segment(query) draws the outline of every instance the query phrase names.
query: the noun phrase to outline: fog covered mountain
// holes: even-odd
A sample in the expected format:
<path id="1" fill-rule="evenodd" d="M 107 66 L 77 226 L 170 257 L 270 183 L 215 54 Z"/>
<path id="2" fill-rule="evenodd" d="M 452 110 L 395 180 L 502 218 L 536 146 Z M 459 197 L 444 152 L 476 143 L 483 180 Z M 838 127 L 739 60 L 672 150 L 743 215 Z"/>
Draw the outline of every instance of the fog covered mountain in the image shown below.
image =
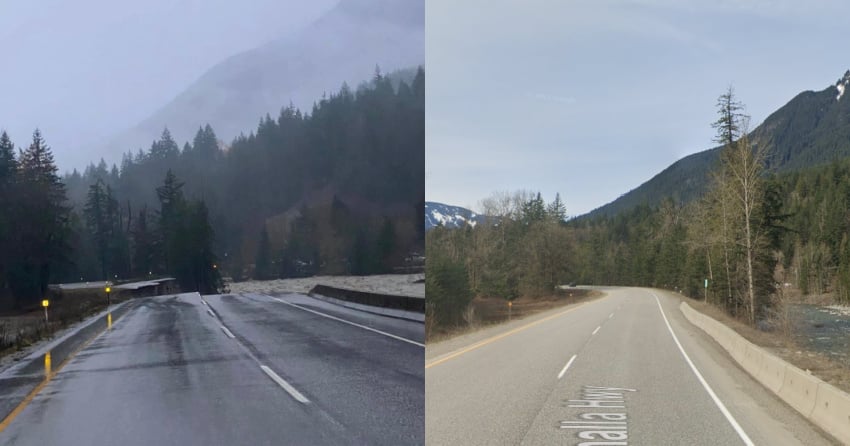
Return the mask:
<path id="1" fill-rule="evenodd" d="M 385 73 L 424 64 L 424 0 L 341 0 L 339 4 L 313 23 L 295 34 L 233 56 L 213 67 L 169 103 L 136 126 L 117 135 L 92 152 L 90 159 L 104 158 L 110 163 L 120 161 L 121 155 L 129 150 L 147 149 L 167 125 L 178 144 L 191 139 L 200 127 L 209 122 L 220 140 L 228 143 L 241 132 L 256 128 L 258 121 L 266 114 L 276 117 L 282 107 L 291 103 L 308 112 L 315 101 L 325 93 L 336 92 L 345 81 L 354 89 L 361 81 L 372 78 L 377 65 Z"/>

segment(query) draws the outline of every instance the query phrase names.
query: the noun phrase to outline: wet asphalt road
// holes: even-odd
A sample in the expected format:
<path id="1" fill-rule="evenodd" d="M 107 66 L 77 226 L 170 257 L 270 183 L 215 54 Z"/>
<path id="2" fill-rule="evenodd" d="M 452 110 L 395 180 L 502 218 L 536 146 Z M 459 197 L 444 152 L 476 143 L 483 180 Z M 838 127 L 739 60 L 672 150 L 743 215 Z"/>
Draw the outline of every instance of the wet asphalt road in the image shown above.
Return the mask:
<path id="1" fill-rule="evenodd" d="M 424 361 L 423 324 L 358 312 L 299 295 L 274 297 L 258 295 L 206 296 L 185 295 L 141 299 L 111 326 L 51 376 L 49 381 L 0 433 L 1 445 L 223 445 L 424 444 Z"/>

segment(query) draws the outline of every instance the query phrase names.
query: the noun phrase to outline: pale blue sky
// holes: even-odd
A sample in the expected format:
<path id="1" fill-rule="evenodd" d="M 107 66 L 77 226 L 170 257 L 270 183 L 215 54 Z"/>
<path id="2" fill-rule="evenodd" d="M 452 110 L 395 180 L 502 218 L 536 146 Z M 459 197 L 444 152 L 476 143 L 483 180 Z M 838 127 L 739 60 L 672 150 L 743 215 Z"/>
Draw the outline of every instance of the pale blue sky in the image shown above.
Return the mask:
<path id="1" fill-rule="evenodd" d="M 506 0 L 428 0 L 426 4 L 426 53 L 428 68 L 426 127 L 426 199 L 474 208 L 494 191 L 525 189 L 542 192 L 548 201 L 559 191 L 571 215 L 582 214 L 606 203 L 641 184 L 682 156 L 712 147 L 715 98 L 731 83 L 756 125 L 803 90 L 821 90 L 834 83 L 850 66 L 850 26 L 850 2 L 825 0 L 806 2 L 786 0 L 721 1 L 641 0 L 530 0 L 521 2 Z"/>
<path id="2" fill-rule="evenodd" d="M 286 35 L 310 23 L 339 0 L 288 1 L 270 0 L 229 1 L 225 0 L 150 0 L 131 2 L 107 0 L 35 0 L 0 0 L 0 128 L 8 131 L 16 145 L 27 144 L 34 128 L 40 127 L 60 166 L 81 165 L 88 162 L 78 151 L 87 144 L 101 144 L 102 140 L 138 123 L 168 102 L 215 64 L 232 55 Z"/>

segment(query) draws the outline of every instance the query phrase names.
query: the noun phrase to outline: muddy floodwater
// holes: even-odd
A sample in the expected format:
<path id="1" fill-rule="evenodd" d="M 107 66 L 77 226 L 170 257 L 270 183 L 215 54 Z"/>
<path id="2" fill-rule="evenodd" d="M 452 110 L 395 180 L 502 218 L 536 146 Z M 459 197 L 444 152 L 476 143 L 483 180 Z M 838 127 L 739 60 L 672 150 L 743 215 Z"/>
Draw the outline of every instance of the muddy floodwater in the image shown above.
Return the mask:
<path id="1" fill-rule="evenodd" d="M 791 306 L 791 317 L 797 332 L 796 340 L 808 349 L 826 354 L 836 360 L 846 363 L 850 362 L 850 307 L 827 307 L 804 304 L 800 304 Z"/>

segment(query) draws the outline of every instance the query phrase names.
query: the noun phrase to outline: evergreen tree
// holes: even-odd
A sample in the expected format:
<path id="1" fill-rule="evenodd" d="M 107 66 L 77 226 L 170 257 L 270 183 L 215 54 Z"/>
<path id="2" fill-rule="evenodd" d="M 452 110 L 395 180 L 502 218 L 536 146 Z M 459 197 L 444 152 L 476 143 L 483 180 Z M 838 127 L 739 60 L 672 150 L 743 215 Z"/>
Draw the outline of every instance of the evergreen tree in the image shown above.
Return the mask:
<path id="1" fill-rule="evenodd" d="M 165 271 L 171 271 L 176 265 L 176 260 L 178 256 L 180 220 L 185 210 L 185 201 L 182 190 L 183 183 L 179 181 L 170 168 L 166 174 L 164 184 L 156 189 L 157 195 L 160 203 L 159 220 L 159 239 L 157 240 L 160 245 L 158 250 L 161 254 Z"/>
<path id="2" fill-rule="evenodd" d="M 15 148 L 7 133 L 3 131 L 0 135 L 0 209 L 4 210 L 0 214 L 0 297 L 4 294 L 6 283 L 6 275 L 8 267 L 14 259 L 11 252 L 13 245 L 18 207 L 15 196 L 15 189 L 18 165 L 15 155 Z"/>
<path id="3" fill-rule="evenodd" d="M 254 279 L 261 280 L 268 280 L 272 278 L 271 251 L 269 237 L 265 226 L 264 224 L 261 234 L 258 246 L 256 258 L 255 262 Z"/>
<path id="4" fill-rule="evenodd" d="M 523 206 L 522 211 L 523 221 L 528 224 L 545 220 L 546 216 L 546 206 L 539 191 L 536 196 L 529 199 Z"/>
<path id="5" fill-rule="evenodd" d="M 140 210 L 132 230 L 133 250 L 133 272 L 136 277 L 145 277 L 153 273 L 155 260 L 154 247 L 154 236 L 148 226 L 148 216 L 147 207 Z"/>
<path id="6" fill-rule="evenodd" d="M 320 259 L 316 236 L 316 223 L 311 213 L 306 207 L 302 207 L 299 215 L 291 224 L 285 250 L 285 258 L 282 260 L 287 264 L 283 268 L 291 273 L 293 277 L 303 277 L 315 275 L 320 270 Z"/>
<path id="7" fill-rule="evenodd" d="M 384 273 L 388 273 L 392 271 L 392 257 L 395 251 L 396 241 L 396 237 L 395 228 L 391 219 L 385 217 L 376 242 L 379 267 L 379 272 Z"/>
<path id="8" fill-rule="evenodd" d="M 97 255 L 100 265 L 100 279 L 109 280 L 111 276 L 110 272 L 111 268 L 109 245 L 112 237 L 111 230 L 111 222 L 108 215 L 110 206 L 108 202 L 111 197 L 107 197 L 102 179 L 98 179 L 95 183 L 90 186 L 84 212 L 86 219 L 86 226 L 94 242 Z"/>
<path id="9" fill-rule="evenodd" d="M 351 273 L 355 275 L 366 275 L 373 274 L 378 268 L 379 263 L 376 258 L 375 251 L 370 238 L 364 229 L 356 233 L 352 247 L 351 264 Z"/>
<path id="10" fill-rule="evenodd" d="M 561 200 L 559 193 L 556 193 L 555 199 L 549 205 L 547 208 L 547 213 L 549 218 L 559 223 L 563 223 L 566 217 L 566 208 L 564 204 Z"/>
<path id="11" fill-rule="evenodd" d="M 156 160 L 175 160 L 178 156 L 180 152 L 178 146 L 167 127 L 163 131 L 159 140 L 154 142 L 151 147 L 150 153 L 150 157 Z"/>
<path id="12" fill-rule="evenodd" d="M 64 186 L 60 180 L 51 150 L 46 144 L 38 129 L 33 134 L 32 143 L 21 154 L 19 163 L 19 210 L 20 222 L 26 222 L 17 226 L 14 248 L 11 250 L 16 260 L 9 268 L 9 283 L 19 306 L 25 306 L 35 302 L 44 295 L 53 272 L 61 265 L 70 261 L 68 241 L 70 208 L 66 204 L 66 195 Z"/>
<path id="13" fill-rule="evenodd" d="M 193 140 L 192 149 L 198 158 L 211 161 L 216 159 L 219 154 L 219 150 L 218 141 L 214 131 L 210 125 L 208 124 L 198 130 Z"/>
<path id="14" fill-rule="evenodd" d="M 433 309 L 432 317 L 436 318 L 436 323 L 443 326 L 459 326 L 463 321 L 463 315 L 473 296 L 472 291 L 469 286 L 469 279 L 467 269 L 462 261 L 452 259 L 440 253 L 435 253 L 436 255 L 429 254 L 426 259 L 425 291 L 428 298 L 428 303 Z"/>
<path id="15" fill-rule="evenodd" d="M 202 294 L 214 294 L 219 293 L 222 287 L 222 281 L 218 267 L 218 260 L 212 249 L 214 241 L 214 232 L 209 220 L 208 210 L 203 200 L 187 204 L 182 210 L 182 218 L 178 228 L 178 236 L 172 249 L 175 254 L 175 262 L 174 272 L 182 290 L 197 291 Z"/>

